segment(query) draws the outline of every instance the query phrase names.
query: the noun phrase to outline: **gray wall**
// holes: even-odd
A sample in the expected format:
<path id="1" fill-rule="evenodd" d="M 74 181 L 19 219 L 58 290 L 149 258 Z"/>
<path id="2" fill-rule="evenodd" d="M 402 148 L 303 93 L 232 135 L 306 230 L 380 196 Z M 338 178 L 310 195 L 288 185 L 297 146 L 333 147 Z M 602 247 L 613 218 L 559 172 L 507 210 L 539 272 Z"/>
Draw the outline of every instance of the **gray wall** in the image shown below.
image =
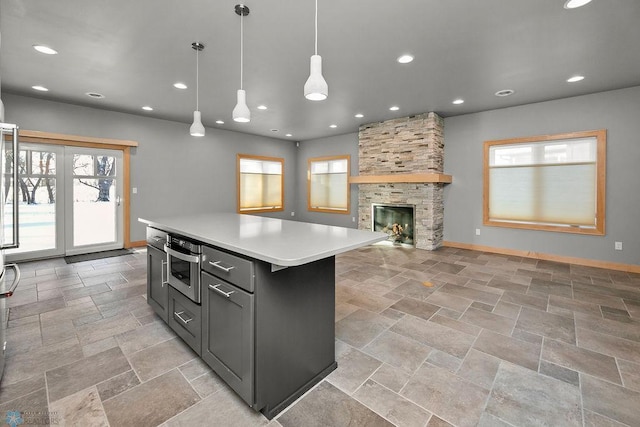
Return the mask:
<path id="1" fill-rule="evenodd" d="M 357 228 L 358 214 L 358 185 L 350 185 L 351 194 L 349 214 L 310 212 L 307 208 L 307 158 L 342 155 L 350 155 L 350 175 L 358 175 L 358 132 L 335 136 L 305 141 L 299 144 L 298 155 L 297 188 L 296 186 L 297 203 L 296 218 L 301 221 L 353 228 Z"/>
<path id="2" fill-rule="evenodd" d="M 630 264 L 640 264 L 640 191 L 637 187 L 640 183 L 640 87 L 626 89 L 448 118 L 445 119 L 445 173 L 453 174 L 453 183 L 445 186 L 444 240 L 449 241 L 529 251 Z M 588 236 L 540 231 L 533 231 L 483 226 L 483 141 L 489 140 L 599 129 L 607 129 L 606 236 Z M 614 241 L 623 241 L 623 251 L 614 251 Z M 481 229 L 481 236 L 475 236 L 475 228 Z"/>
<path id="3" fill-rule="evenodd" d="M 241 153 L 285 158 L 285 211 L 269 215 L 274 217 L 289 218 L 288 214 L 296 204 L 295 180 L 286 178 L 296 176 L 296 143 L 211 128 L 207 128 L 205 137 L 195 138 L 188 135 L 189 125 L 141 116 L 101 110 L 3 93 L 7 122 L 19 124 L 22 129 L 96 137 L 131 140 L 137 141 L 140 145 L 131 152 L 131 186 L 138 189 L 138 194 L 131 194 L 131 241 L 145 240 L 145 228 L 137 218 L 157 217 L 185 212 L 236 212 L 236 154 Z"/>

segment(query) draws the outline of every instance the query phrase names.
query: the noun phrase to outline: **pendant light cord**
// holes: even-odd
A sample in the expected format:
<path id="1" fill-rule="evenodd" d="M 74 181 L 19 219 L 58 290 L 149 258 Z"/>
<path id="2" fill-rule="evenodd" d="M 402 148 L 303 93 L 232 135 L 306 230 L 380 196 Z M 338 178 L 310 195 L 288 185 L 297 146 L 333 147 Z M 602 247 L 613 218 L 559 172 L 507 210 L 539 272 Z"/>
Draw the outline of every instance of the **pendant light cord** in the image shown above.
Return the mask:
<path id="1" fill-rule="evenodd" d="M 315 3 L 315 55 L 317 55 L 318 47 L 317 48 L 318 42 L 318 1 L 316 0 Z"/>
<path id="2" fill-rule="evenodd" d="M 243 20 L 244 12 L 243 10 L 240 14 L 241 20 L 241 46 L 240 53 L 241 51 L 240 64 L 240 88 L 242 91 L 243 87 Z"/>
<path id="3" fill-rule="evenodd" d="M 199 49 L 199 41 L 196 47 L 196 53 L 197 51 L 196 60 L 196 65 L 197 63 L 196 72 L 196 110 L 199 111 Z"/>

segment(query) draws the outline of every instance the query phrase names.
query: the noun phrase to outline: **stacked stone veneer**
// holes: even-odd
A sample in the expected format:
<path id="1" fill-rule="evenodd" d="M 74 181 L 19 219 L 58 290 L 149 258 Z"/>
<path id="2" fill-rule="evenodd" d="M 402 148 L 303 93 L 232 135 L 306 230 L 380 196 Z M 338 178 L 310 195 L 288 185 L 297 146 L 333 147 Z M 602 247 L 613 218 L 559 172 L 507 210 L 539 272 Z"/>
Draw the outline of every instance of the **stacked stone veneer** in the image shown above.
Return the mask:
<path id="1" fill-rule="evenodd" d="M 444 155 L 444 120 L 436 114 L 432 112 L 424 114 L 364 125 L 359 128 L 359 176 L 422 173 L 443 173 Z M 379 183 L 374 184 L 359 184 L 359 229 L 370 230 L 372 225 L 371 210 L 371 203 L 394 204 L 408 204 L 415 205 L 415 221 L 414 240 L 417 248 L 432 250 L 441 246 L 443 238 L 443 219 L 444 215 L 443 184 L 437 183 Z"/>

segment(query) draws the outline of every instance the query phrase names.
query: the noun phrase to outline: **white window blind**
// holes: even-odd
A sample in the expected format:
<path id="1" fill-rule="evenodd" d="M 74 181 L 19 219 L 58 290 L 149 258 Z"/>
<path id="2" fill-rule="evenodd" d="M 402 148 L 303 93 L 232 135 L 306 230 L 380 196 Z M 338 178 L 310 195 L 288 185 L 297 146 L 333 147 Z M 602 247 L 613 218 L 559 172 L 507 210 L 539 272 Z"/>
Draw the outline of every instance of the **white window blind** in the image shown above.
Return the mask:
<path id="1" fill-rule="evenodd" d="M 573 139 L 493 145 L 489 147 L 489 196 L 488 213 L 490 221 L 538 224 L 572 227 L 595 228 L 597 224 L 597 137 L 586 137 Z"/>
<path id="2" fill-rule="evenodd" d="M 349 162 L 348 157 L 334 159 L 310 159 L 309 164 L 309 209 L 314 210 L 325 211 L 348 212 L 349 208 L 349 186 L 348 182 Z"/>
<path id="3" fill-rule="evenodd" d="M 283 166 L 283 162 L 279 160 L 267 160 L 251 158 L 239 158 L 239 212 L 252 212 L 268 210 L 283 210 L 283 196 L 282 192 L 283 182 L 282 170 Z"/>

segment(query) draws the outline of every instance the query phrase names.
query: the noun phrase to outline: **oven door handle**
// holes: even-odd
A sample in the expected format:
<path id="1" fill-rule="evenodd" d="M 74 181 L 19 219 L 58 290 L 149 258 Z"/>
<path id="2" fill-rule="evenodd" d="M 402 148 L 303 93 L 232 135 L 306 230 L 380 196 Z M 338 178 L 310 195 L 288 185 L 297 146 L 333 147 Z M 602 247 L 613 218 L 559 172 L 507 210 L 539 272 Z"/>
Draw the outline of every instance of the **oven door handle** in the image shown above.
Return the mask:
<path id="1" fill-rule="evenodd" d="M 199 264 L 200 262 L 200 256 L 198 255 L 188 255 L 174 250 L 170 248 L 166 245 L 164 245 L 164 248 L 167 254 L 175 257 L 186 262 Z"/>

